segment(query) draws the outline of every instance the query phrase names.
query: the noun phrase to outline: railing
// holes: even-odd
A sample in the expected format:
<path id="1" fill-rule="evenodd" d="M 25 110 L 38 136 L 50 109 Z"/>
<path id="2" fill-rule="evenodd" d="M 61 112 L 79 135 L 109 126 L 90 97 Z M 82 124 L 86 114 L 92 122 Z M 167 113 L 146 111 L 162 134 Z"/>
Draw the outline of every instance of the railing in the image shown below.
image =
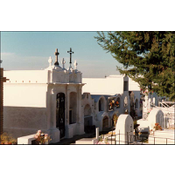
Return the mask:
<path id="1" fill-rule="evenodd" d="M 175 143 L 175 139 L 162 137 L 149 136 L 149 138 L 154 138 L 154 146 L 156 143 L 156 137 L 158 139 L 162 139 L 166 140 L 166 146 L 168 144 L 168 140 L 172 140 L 173 141 L 174 139 L 174 145 Z"/>
<path id="2" fill-rule="evenodd" d="M 120 133 L 120 130 L 119 133 L 115 134 L 114 135 L 112 131 L 112 134 L 109 136 L 104 137 L 104 134 L 102 137 L 103 139 L 107 139 L 107 142 L 110 144 L 115 144 L 113 145 L 120 144 L 118 145 L 122 144 L 125 144 L 130 145 L 128 144 L 133 144 L 135 140 L 134 137 L 133 132 L 127 132 L 126 134 Z M 125 139 L 121 139 L 121 136 L 125 136 L 126 138 L 127 139 L 123 138 Z M 118 139 L 115 138 L 119 137 L 118 138 Z M 130 135 L 131 134 L 133 135 Z"/>

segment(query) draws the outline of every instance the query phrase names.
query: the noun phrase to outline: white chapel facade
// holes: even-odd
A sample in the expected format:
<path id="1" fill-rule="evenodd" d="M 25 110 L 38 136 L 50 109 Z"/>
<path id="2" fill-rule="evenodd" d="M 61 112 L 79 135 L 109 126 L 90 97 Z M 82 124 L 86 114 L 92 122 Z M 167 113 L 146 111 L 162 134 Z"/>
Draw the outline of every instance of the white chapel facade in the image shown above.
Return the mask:
<path id="1" fill-rule="evenodd" d="M 4 99 L 4 130 L 14 135 L 14 137 L 18 137 L 26 135 L 35 133 L 39 129 L 51 135 L 52 140 L 55 142 L 59 142 L 63 138 L 70 138 L 78 134 L 84 134 L 84 125 L 81 116 L 81 103 L 82 85 L 83 87 L 82 78 L 82 73 L 76 69 L 77 65 L 75 62 L 75 68 L 72 67 L 72 63 L 71 59 L 72 54 L 72 50 L 69 51 L 70 55 L 70 65 L 68 69 L 63 68 L 65 63 L 64 58 L 62 61 L 63 66 L 61 67 L 58 61 L 58 57 L 59 53 L 57 48 L 55 53 L 56 59 L 54 65 L 52 65 L 52 60 L 50 56 L 49 61 L 49 67 L 44 70 L 39 70 L 9 71 L 5 71 L 5 76 L 9 77 L 10 80 L 5 84 Z"/>

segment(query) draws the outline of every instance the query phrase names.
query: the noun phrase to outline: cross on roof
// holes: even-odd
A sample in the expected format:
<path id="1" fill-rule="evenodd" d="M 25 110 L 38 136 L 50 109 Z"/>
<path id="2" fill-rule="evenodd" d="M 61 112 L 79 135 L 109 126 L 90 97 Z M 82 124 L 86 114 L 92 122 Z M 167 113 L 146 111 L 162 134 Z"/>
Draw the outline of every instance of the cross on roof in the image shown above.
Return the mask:
<path id="1" fill-rule="evenodd" d="M 55 54 L 55 60 L 56 58 L 54 65 L 59 65 L 58 59 L 58 55 L 59 55 L 58 49 L 56 49 Z"/>
<path id="2" fill-rule="evenodd" d="M 74 51 L 73 53 L 72 48 L 69 49 L 71 50 L 66 52 L 70 54 L 70 64 L 72 64 L 72 54 L 74 54 Z"/>

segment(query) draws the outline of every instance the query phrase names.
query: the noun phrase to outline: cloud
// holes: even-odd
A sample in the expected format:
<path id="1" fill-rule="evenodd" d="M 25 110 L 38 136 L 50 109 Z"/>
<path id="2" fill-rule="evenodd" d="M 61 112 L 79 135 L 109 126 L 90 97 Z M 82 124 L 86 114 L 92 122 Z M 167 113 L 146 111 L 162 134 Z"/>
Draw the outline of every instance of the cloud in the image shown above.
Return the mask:
<path id="1" fill-rule="evenodd" d="M 2 52 L 1 55 L 1 57 L 14 56 L 16 54 L 14 53 Z"/>

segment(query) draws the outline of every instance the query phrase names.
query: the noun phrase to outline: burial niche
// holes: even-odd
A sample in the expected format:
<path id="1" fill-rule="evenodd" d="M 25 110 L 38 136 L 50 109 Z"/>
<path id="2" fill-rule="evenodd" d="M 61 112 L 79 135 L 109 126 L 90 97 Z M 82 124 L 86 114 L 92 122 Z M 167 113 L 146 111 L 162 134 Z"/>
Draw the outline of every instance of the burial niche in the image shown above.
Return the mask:
<path id="1" fill-rule="evenodd" d="M 65 94 L 63 93 L 58 93 L 56 99 L 56 127 L 59 128 L 60 132 L 60 138 L 64 137 L 65 135 Z"/>
<path id="2" fill-rule="evenodd" d="M 115 103 L 116 108 L 120 108 L 120 97 L 118 97 Z"/>
<path id="3" fill-rule="evenodd" d="M 71 124 L 76 123 L 77 109 L 77 93 L 75 92 L 71 92 L 70 95 L 70 100 L 69 115 L 69 124 Z"/>

